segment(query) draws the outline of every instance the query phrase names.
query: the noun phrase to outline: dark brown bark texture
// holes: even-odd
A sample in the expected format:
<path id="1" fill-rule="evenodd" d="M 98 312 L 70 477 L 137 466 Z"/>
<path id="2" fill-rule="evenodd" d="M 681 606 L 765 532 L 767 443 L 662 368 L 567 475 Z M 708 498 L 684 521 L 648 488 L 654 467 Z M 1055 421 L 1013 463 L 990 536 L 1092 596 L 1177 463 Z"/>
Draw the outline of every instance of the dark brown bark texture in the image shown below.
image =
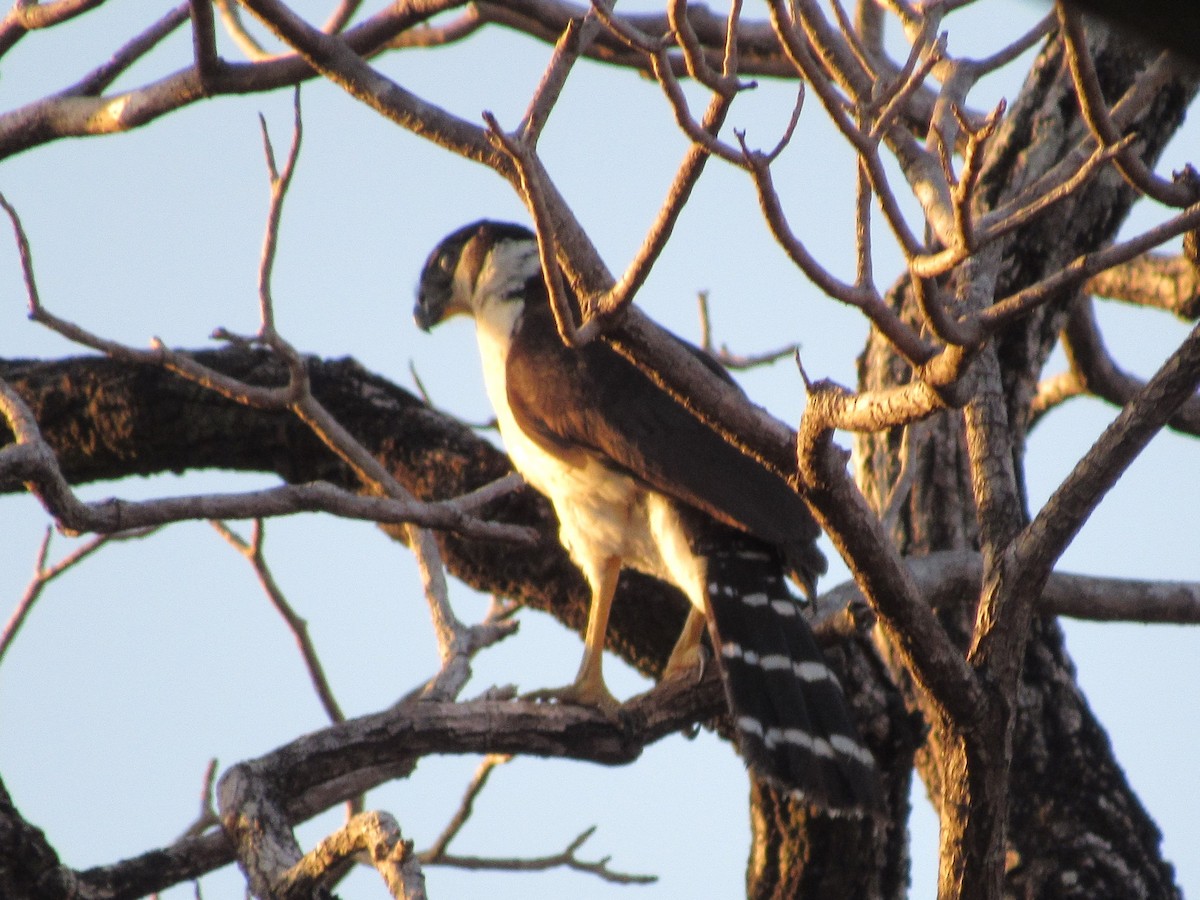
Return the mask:
<path id="1" fill-rule="evenodd" d="M 1161 858 L 1159 832 L 1126 782 L 1105 735 L 1078 688 L 1055 620 L 1034 620 L 1019 689 L 1009 803 L 1006 895 L 1017 898 L 1178 898 L 1172 867 Z M 1045 47 L 991 147 L 980 188 L 989 207 L 1011 195 L 1065 156 L 1085 131 L 1059 42 Z M 915 454 L 916 478 L 892 537 L 904 554 L 981 546 L 961 413 L 950 409 L 926 423 Z M 1069 199 L 1009 238 L 1004 246 L 995 296 L 1002 297 L 1061 269 L 1067 261 L 1110 242 L 1137 197 L 1115 173 L 1105 173 Z M 1040 308 L 999 335 L 994 342 L 1014 440 L 1013 464 L 1023 491 L 1022 464 L 1029 400 L 1062 325 L 1069 295 Z M 1152 57 L 1128 42 L 1096 28 L 1089 40 L 1107 99 L 1113 103 Z M 1182 78 L 1161 91 L 1152 109 L 1135 126 L 1145 158 L 1154 160 L 1181 121 L 1195 86 Z M 886 497 L 900 475 L 900 433 L 861 436 L 858 442 L 861 475 L 867 495 Z M 909 371 L 879 336 L 873 334 L 858 364 L 861 390 L 902 383 Z M 974 597 L 941 614 L 947 628 L 965 650 L 973 623 Z M 936 770 L 936 753 L 918 752 L 918 770 L 936 797 L 942 773 Z M 897 308 L 915 318 L 914 297 L 902 284 L 891 295 Z M 911 708 L 920 708 L 918 691 L 900 678 Z"/>
<path id="2" fill-rule="evenodd" d="M 319 479 L 353 488 L 351 474 L 289 413 L 259 411 L 228 401 L 161 368 L 90 357 L 51 361 L 0 361 L 0 373 L 29 403 L 69 482 L 80 483 L 205 468 L 273 472 L 292 484 Z M 792 845 L 793 830 L 780 830 L 758 817 L 764 851 L 751 858 L 751 892 L 756 896 L 901 896 L 908 875 L 904 827 L 914 753 L 921 725 L 908 714 L 869 642 L 860 639 L 831 650 L 831 662 L 842 672 L 868 742 L 884 766 L 894 815 L 876 822 L 817 815 L 758 784 L 752 791 L 785 809 L 784 820 L 804 819 L 803 844 Z M 314 395 L 417 496 L 426 499 L 451 497 L 479 487 L 511 470 L 508 461 L 490 442 L 351 360 L 324 361 L 309 358 L 306 363 Z M 543 536 L 533 548 L 443 536 L 440 542 L 448 570 L 473 587 L 511 597 L 549 613 L 579 632 L 585 624 L 589 593 L 557 541 L 555 520 L 548 504 L 531 489 L 522 489 L 482 510 L 484 517 L 536 527 Z M 657 675 L 682 624 L 687 602 L 670 587 L 636 574 L 623 575 L 609 630 L 609 647 L 646 674 Z M 265 353 L 232 348 L 194 354 L 203 364 L 252 384 L 276 385 L 286 381 L 285 367 Z M 136 882 L 154 885 L 153 873 L 142 873 Z M 12 438 L 0 426 L 0 445 Z M 729 736 L 725 722 L 714 722 L 719 731 Z M 20 485 L 4 484 L 0 491 L 20 490 Z"/>
<path id="3" fill-rule="evenodd" d="M 291 413 L 248 409 L 158 367 L 83 356 L 54 362 L 0 361 L 0 373 L 29 403 L 68 480 L 74 484 L 207 468 L 275 473 L 290 484 L 321 480 L 354 489 L 351 472 Z M 432 410 L 411 394 L 370 373 L 350 359 L 328 361 L 306 360 L 314 395 L 420 499 L 442 499 L 468 492 L 512 471 L 506 456 L 459 421 Z M 535 546 L 526 547 L 445 536 L 440 540 L 446 564 L 454 575 L 476 588 L 513 597 L 534 608 L 549 611 L 577 631 L 585 626 L 589 597 L 585 584 L 557 541 L 557 525 L 548 503 L 525 487 L 482 510 L 483 517 L 535 527 L 543 535 Z M 647 577 L 625 577 L 614 609 L 611 641 L 615 650 L 646 674 L 659 671 L 682 624 L 687 602 L 671 589 Z M 201 363 L 251 384 L 277 385 L 287 382 L 284 366 L 266 353 L 235 348 L 194 354 Z M 22 490 L 18 484 L 0 484 L 0 491 Z M 0 444 L 12 438 L 0 424 Z"/>

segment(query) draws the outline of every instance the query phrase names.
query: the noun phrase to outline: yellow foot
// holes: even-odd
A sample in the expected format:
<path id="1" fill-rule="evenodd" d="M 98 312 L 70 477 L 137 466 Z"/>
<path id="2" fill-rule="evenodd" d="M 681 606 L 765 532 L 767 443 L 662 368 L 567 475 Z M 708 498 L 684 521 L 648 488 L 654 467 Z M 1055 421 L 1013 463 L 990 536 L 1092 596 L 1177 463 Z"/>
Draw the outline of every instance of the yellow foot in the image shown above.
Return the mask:
<path id="1" fill-rule="evenodd" d="M 672 654 L 663 672 L 661 681 L 665 681 L 677 679 L 689 679 L 699 682 L 702 678 L 707 666 L 709 654 L 707 649 L 700 643 L 686 648 L 677 648 Z"/>
<path id="2" fill-rule="evenodd" d="M 615 717 L 622 705 L 608 690 L 602 681 L 597 683 L 577 681 L 572 684 L 561 688 L 537 690 L 524 695 L 523 699 L 545 702 L 549 701 L 596 708 L 609 717 Z"/>

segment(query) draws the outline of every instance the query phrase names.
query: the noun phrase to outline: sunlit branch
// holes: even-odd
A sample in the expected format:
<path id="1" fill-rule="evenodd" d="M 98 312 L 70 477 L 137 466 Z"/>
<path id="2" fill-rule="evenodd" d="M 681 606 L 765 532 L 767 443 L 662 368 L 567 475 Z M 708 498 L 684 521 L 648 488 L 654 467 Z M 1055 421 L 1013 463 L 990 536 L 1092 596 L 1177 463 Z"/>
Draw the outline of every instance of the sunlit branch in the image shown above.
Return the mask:
<path id="1" fill-rule="evenodd" d="M 1120 265 L 1112 267 L 1090 278 L 1084 287 L 1086 291 L 1100 297 L 1134 305 L 1165 310 L 1188 322 L 1200 318 L 1200 270 L 1194 262 L 1185 255 L 1170 255 L 1159 253 L 1147 253 Z"/>
<path id="2" fill-rule="evenodd" d="M 101 5 L 105 0 L 51 0 L 51 2 L 23 2 L 17 0 L 12 8 L 0 22 L 0 56 L 7 52 L 17 41 L 30 31 L 49 28 L 76 17 Z"/>
<path id="3" fill-rule="evenodd" d="M 357 860 L 364 860 L 377 869 L 392 897 L 398 900 L 426 900 L 424 876 L 419 861 L 412 849 L 412 841 L 405 841 L 393 816 L 383 812 L 368 812 L 354 816 L 341 828 L 324 839 L 301 859 L 272 881 L 270 896 L 286 900 L 300 900 L 318 895 L 317 888 L 335 883 L 343 872 Z"/>
<path id="4" fill-rule="evenodd" d="M 245 57 L 250 60 L 256 62 L 271 58 L 275 55 L 266 50 L 256 38 L 250 33 L 242 19 L 239 4 L 234 0 L 213 0 L 214 5 L 220 16 L 226 32 Z"/>
<path id="5" fill-rule="evenodd" d="M 957 727 L 965 729 L 985 713 L 989 703 L 976 678 L 928 606 L 919 595 L 909 573 L 888 538 L 879 519 L 853 483 L 845 467 L 845 453 L 832 444 L 833 430 L 843 418 L 838 407 L 845 406 L 846 392 L 834 385 L 825 383 L 813 385 L 798 434 L 797 459 L 807 501 L 885 627 L 890 641 L 936 705 L 945 710 Z"/>

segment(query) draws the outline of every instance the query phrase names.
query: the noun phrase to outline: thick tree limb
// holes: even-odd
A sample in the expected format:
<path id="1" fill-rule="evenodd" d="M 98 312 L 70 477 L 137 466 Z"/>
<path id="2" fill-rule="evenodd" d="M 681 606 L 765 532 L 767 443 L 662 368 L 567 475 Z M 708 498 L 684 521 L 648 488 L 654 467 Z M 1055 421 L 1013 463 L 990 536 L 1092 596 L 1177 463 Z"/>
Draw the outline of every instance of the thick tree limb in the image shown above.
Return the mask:
<path id="1" fill-rule="evenodd" d="M 1140 306 L 1147 306 L 1170 311 L 1182 319 L 1190 321 L 1200 317 L 1200 272 L 1193 261 L 1184 256 L 1159 253 L 1148 253 L 1092 277 L 1085 285 L 1085 291 L 1102 297 Z"/>

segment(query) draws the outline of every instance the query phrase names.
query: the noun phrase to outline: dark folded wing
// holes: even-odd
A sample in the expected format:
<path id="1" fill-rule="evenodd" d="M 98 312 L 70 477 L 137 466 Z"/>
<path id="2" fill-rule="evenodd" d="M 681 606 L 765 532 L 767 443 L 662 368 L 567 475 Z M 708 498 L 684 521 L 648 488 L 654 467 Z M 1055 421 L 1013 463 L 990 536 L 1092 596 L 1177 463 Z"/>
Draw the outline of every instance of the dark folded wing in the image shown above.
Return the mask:
<path id="1" fill-rule="evenodd" d="M 632 364 L 607 345 L 596 341 L 576 351 L 562 345 L 548 312 L 528 309 L 510 350 L 507 368 L 508 399 L 519 426 L 548 450 L 586 449 L 652 488 L 687 503 L 778 548 L 809 586 L 825 569 L 825 560 L 813 544 L 820 532 L 800 497 L 780 478 L 737 449 L 686 410 Z M 697 348 L 679 341 L 716 371 L 726 375 Z"/>

